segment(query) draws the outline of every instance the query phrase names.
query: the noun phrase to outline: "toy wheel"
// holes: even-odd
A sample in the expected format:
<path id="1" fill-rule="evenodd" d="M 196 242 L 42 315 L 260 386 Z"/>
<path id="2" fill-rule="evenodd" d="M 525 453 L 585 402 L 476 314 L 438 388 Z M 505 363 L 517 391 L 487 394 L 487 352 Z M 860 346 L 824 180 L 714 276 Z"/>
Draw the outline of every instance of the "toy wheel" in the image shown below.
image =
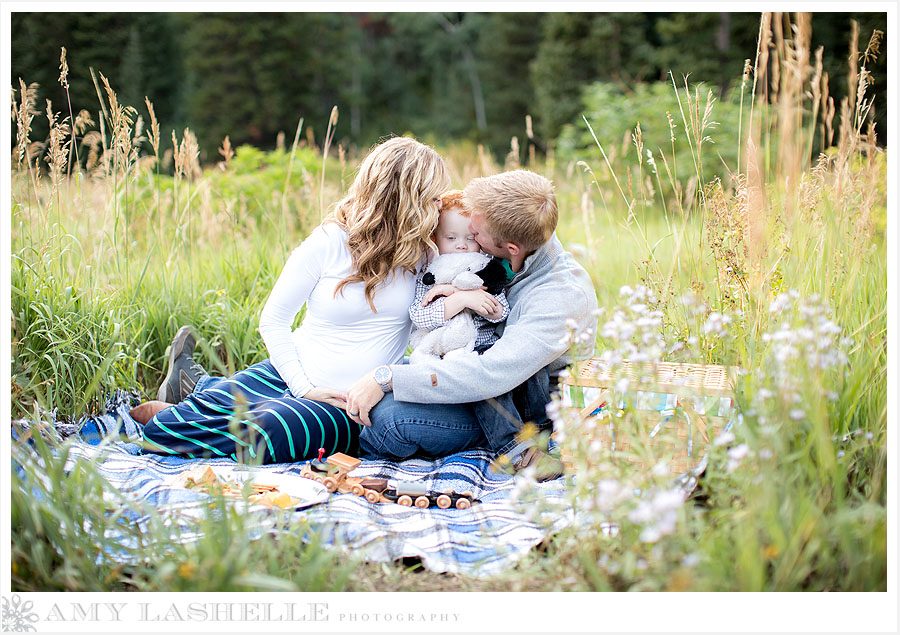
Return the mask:
<path id="1" fill-rule="evenodd" d="M 430 506 L 430 501 L 428 497 L 423 495 L 416 498 L 415 501 L 415 506 L 422 509 L 426 508 Z"/>
<path id="2" fill-rule="evenodd" d="M 322 483 L 324 479 L 324 477 L 320 475 L 317 475 L 313 476 L 314 480 L 320 483 Z"/>
<path id="3" fill-rule="evenodd" d="M 442 509 L 446 509 L 450 507 L 452 502 L 451 498 L 447 494 L 442 494 L 437 498 L 436 503 L 438 507 Z"/>
<path id="4" fill-rule="evenodd" d="M 461 510 L 465 510 L 471 507 L 471 503 L 469 499 L 465 498 L 460 498 L 456 504 L 456 508 Z"/>
<path id="5" fill-rule="evenodd" d="M 351 487 L 351 493 L 358 496 L 363 496 L 366 492 L 365 488 L 361 484 L 357 483 Z"/>
<path id="6" fill-rule="evenodd" d="M 379 493 L 371 490 L 367 490 L 365 494 L 366 500 L 371 503 L 375 503 L 379 502 L 380 498 Z"/>
<path id="7" fill-rule="evenodd" d="M 474 496 L 473 492 L 467 490 L 463 492 L 462 491 L 461 496 L 470 498 L 474 498 Z"/>
<path id="8" fill-rule="evenodd" d="M 327 477 L 322 481 L 329 493 L 333 493 L 338 489 L 338 483 L 336 479 L 332 477 Z"/>
<path id="9" fill-rule="evenodd" d="M 407 495 L 403 495 L 398 498 L 397 502 L 399 505 L 408 506 L 412 506 L 412 502 L 413 502 L 411 497 Z"/>

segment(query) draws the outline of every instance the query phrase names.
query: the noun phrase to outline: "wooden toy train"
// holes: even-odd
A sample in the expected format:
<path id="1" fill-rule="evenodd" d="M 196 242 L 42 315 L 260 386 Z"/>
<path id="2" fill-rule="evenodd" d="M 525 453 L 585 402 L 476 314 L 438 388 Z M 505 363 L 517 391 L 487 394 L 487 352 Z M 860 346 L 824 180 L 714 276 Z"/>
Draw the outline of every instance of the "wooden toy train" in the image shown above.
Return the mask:
<path id="1" fill-rule="evenodd" d="M 462 510 L 470 508 L 472 504 L 480 502 L 470 491 L 460 493 L 450 490 L 439 492 L 429 491 L 423 483 L 396 481 L 392 484 L 386 479 L 354 477 L 347 475 L 360 464 L 360 460 L 341 453 L 336 453 L 323 460 L 324 449 L 320 448 L 318 458 L 308 461 L 301 470 L 300 475 L 322 483 L 330 493 L 349 493 L 366 498 L 369 503 L 390 502 L 405 506 L 413 506 L 424 509 L 434 505 L 442 509 L 453 507 Z"/>

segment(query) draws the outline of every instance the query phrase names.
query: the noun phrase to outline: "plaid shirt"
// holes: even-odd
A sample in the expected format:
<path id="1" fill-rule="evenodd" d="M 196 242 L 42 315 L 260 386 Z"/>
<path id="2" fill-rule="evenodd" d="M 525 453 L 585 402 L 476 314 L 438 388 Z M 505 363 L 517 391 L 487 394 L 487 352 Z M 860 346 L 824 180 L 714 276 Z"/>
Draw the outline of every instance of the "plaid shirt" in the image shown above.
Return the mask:
<path id="1" fill-rule="evenodd" d="M 415 328 L 429 332 L 448 323 L 444 318 L 444 297 L 438 297 L 426 306 L 421 306 L 421 302 L 432 286 L 423 284 L 421 274 L 416 283 L 415 298 L 409 309 L 409 314 Z M 503 308 L 502 315 L 497 319 L 489 319 L 470 311 L 473 316 L 476 329 L 476 347 L 480 346 L 491 345 L 499 338 L 495 331 L 495 325 L 506 320 L 509 314 L 510 310 L 505 291 L 493 295 Z"/>

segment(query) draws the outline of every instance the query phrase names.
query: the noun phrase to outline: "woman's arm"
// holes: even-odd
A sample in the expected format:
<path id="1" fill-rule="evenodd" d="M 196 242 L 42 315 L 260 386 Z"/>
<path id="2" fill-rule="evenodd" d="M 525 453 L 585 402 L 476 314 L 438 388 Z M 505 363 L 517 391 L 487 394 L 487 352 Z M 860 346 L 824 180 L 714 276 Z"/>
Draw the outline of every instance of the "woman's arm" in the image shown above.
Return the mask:
<path id="1" fill-rule="evenodd" d="M 292 326 L 294 319 L 308 298 L 321 276 L 323 263 L 327 260 L 332 240 L 320 226 L 313 231 L 290 255 L 261 313 L 259 330 L 270 356 L 273 365 L 288 386 L 293 396 L 298 397 L 306 395 L 313 387 L 301 365 L 292 335 Z"/>

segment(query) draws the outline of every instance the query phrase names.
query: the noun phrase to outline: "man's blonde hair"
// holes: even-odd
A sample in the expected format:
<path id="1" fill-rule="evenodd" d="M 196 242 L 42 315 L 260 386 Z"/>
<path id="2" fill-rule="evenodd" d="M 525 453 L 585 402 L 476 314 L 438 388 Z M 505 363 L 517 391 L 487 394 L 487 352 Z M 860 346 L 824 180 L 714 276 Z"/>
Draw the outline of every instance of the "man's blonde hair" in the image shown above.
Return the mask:
<path id="1" fill-rule="evenodd" d="M 431 236 L 438 223 L 439 213 L 435 201 L 449 186 L 450 180 L 447 169 L 440 155 L 431 148 L 411 138 L 396 136 L 375 147 L 362 162 L 358 173 L 347 194 L 323 222 L 336 222 L 348 232 L 348 246 L 356 271 L 336 285 L 335 295 L 350 283 L 365 282 L 365 297 L 374 313 L 375 309 L 373 299 L 376 286 L 398 268 L 414 274 L 416 265 L 423 259 L 427 249 L 437 250 Z"/>
<path id="2" fill-rule="evenodd" d="M 513 242 L 526 251 L 534 251 L 549 240 L 558 223 L 558 209 L 553 184 L 546 178 L 528 170 L 515 170 L 473 180 L 464 189 L 464 198 L 469 209 L 483 217 L 495 242 Z"/>

